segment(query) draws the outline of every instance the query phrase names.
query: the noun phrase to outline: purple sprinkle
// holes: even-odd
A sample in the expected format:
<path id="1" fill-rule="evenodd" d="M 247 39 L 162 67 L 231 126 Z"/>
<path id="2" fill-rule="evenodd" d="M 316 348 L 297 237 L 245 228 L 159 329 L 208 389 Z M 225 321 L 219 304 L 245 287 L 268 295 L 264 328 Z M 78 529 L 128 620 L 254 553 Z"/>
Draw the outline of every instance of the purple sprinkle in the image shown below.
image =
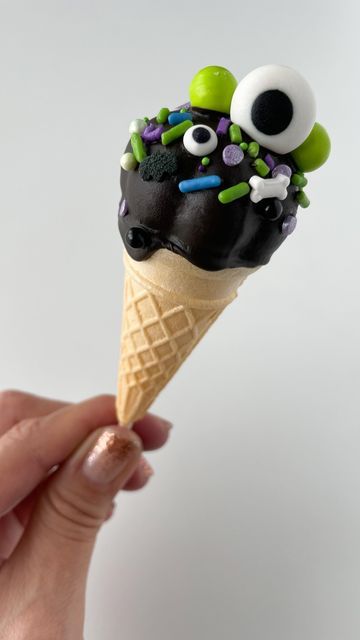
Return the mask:
<path id="1" fill-rule="evenodd" d="M 187 103 L 182 104 L 175 109 L 177 110 L 181 110 L 179 109 L 184 108 L 186 109 L 190 108 L 191 104 L 190 102 L 185 102 Z"/>
<path id="2" fill-rule="evenodd" d="M 282 174 L 288 177 L 289 178 L 291 178 L 292 172 L 291 168 L 287 165 L 283 164 L 278 164 L 272 171 L 272 177 L 275 178 L 278 174 Z"/>
<path id="3" fill-rule="evenodd" d="M 125 198 L 120 202 L 119 207 L 118 214 L 120 217 L 124 217 L 128 212 L 128 206 L 127 201 Z"/>
<path id="4" fill-rule="evenodd" d="M 275 162 L 271 155 L 270 154 L 266 154 L 265 158 L 265 162 L 271 170 L 273 170 L 275 166 Z"/>
<path id="5" fill-rule="evenodd" d="M 227 132 L 230 125 L 231 121 L 229 118 L 221 117 L 218 124 L 216 131 L 217 135 L 226 135 Z"/>
<path id="6" fill-rule="evenodd" d="M 206 167 L 204 165 L 200 164 L 198 167 L 198 171 L 203 172 L 207 171 L 206 170 Z"/>
<path id="7" fill-rule="evenodd" d="M 164 130 L 164 126 L 161 124 L 157 126 L 155 126 L 152 122 L 144 131 L 142 134 L 142 137 L 145 142 L 156 142 L 161 139 L 161 135 Z"/>
<path id="8" fill-rule="evenodd" d="M 244 152 L 239 146 L 234 144 L 231 144 L 226 146 L 223 150 L 223 154 L 222 155 L 224 163 L 228 166 L 235 166 L 239 164 L 243 160 L 244 156 Z"/>
<path id="9" fill-rule="evenodd" d="M 292 215 L 287 215 L 289 216 L 286 216 L 282 224 L 282 233 L 283 235 L 288 236 L 295 230 L 297 223 L 297 219 L 296 217 Z"/>

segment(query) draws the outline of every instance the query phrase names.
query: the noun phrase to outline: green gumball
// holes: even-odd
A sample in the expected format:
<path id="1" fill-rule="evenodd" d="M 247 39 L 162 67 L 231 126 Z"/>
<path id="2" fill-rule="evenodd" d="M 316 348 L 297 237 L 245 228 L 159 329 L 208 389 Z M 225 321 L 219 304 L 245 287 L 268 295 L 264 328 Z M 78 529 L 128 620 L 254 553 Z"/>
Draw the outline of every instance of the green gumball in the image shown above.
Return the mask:
<path id="1" fill-rule="evenodd" d="M 301 145 L 291 152 L 291 154 L 299 170 L 303 172 L 310 172 L 316 170 L 325 163 L 329 156 L 331 148 L 331 143 L 327 132 L 321 124 L 315 122 L 314 126 L 309 135 Z"/>
<path id="2" fill-rule="evenodd" d="M 229 115 L 232 96 L 237 86 L 237 81 L 230 71 L 223 67 L 217 66 L 208 66 L 199 71 L 194 77 L 191 82 L 189 92 L 191 105 L 194 107 L 218 111 Z"/>

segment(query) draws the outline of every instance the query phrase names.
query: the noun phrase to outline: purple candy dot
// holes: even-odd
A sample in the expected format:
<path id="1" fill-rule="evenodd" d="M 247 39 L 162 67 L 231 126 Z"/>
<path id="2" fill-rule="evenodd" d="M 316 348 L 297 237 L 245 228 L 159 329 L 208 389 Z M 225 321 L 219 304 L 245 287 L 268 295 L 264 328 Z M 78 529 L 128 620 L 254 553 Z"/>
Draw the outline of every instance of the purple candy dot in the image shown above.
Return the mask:
<path id="1" fill-rule="evenodd" d="M 206 167 L 201 164 L 198 167 L 198 171 L 200 172 L 204 172 L 206 171 Z"/>
<path id="2" fill-rule="evenodd" d="M 288 177 L 289 178 L 291 178 L 292 172 L 291 168 L 287 165 L 283 164 L 278 164 L 272 171 L 272 177 L 275 178 L 278 174 L 282 174 Z"/>
<path id="3" fill-rule="evenodd" d="M 244 156 L 244 152 L 239 146 L 234 144 L 231 144 L 226 146 L 223 150 L 223 154 L 222 155 L 224 163 L 228 166 L 235 166 L 239 164 L 243 160 Z"/>
<path id="4" fill-rule="evenodd" d="M 287 215 L 282 224 L 282 234 L 286 236 L 288 236 L 295 230 L 297 223 L 297 219 L 296 217 L 292 215 Z"/>
<path id="5" fill-rule="evenodd" d="M 275 166 L 275 162 L 273 158 L 270 154 L 266 154 L 265 158 L 265 162 L 271 170 L 273 170 Z"/>
<path id="6" fill-rule="evenodd" d="M 128 212 L 128 205 L 126 200 L 125 198 L 120 202 L 119 207 L 118 214 L 120 217 L 124 217 Z"/>

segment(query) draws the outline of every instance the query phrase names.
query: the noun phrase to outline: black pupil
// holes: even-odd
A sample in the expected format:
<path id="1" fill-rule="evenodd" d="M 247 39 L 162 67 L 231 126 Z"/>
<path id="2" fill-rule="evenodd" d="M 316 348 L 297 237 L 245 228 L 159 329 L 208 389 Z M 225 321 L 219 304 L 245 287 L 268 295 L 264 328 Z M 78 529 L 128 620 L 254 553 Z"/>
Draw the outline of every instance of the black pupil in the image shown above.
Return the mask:
<path id="1" fill-rule="evenodd" d="M 208 129 L 207 129 L 203 127 L 198 127 L 193 131 L 192 135 L 194 140 L 198 143 L 205 143 L 209 140 L 211 135 Z"/>
<path id="2" fill-rule="evenodd" d="M 275 135 L 280 133 L 286 129 L 292 120 L 293 114 L 293 106 L 291 101 L 285 93 L 279 90 L 269 90 L 260 94 L 254 101 L 251 111 L 251 119 L 257 130 L 267 135 Z"/>

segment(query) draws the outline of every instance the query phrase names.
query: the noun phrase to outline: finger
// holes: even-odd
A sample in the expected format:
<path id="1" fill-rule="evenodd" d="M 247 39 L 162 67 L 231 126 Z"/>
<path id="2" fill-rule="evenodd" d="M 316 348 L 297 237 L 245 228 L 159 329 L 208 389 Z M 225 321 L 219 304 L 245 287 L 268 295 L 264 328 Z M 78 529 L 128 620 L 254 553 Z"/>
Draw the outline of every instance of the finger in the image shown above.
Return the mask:
<path id="1" fill-rule="evenodd" d="M 8 479 L 0 495 L 0 515 L 10 510 L 26 496 L 45 478 L 52 467 L 64 461 L 84 439 L 91 431 L 108 424 L 116 424 L 116 416 L 113 396 L 100 396 L 78 404 L 70 405 L 42 418 L 33 418 L 22 421 L 4 434 L 0 440 L 0 477 Z"/>
<path id="2" fill-rule="evenodd" d="M 24 528 L 14 512 L 12 511 L 0 519 L 0 563 L 10 557 L 22 536 L 24 531 Z"/>
<path id="3" fill-rule="evenodd" d="M 30 520 L 33 511 L 46 483 L 45 480 L 11 512 L 0 519 L 0 569 L 5 560 L 9 558 L 18 544 Z M 139 463 L 133 474 L 124 487 L 127 490 L 135 490 L 143 488 L 154 471 L 148 462 L 142 458 Z M 116 503 L 113 500 L 105 519 L 107 522 L 113 515 L 116 509 Z"/>
<path id="4" fill-rule="evenodd" d="M 44 398 L 15 390 L 0 391 L 0 436 L 17 423 L 26 418 L 41 417 L 65 407 L 67 403 L 55 400 Z"/>
<path id="5" fill-rule="evenodd" d="M 11 511 L 0 519 L 0 562 L 9 558 L 18 544 L 27 526 L 37 502 L 46 484 L 45 480 L 29 495 Z"/>
<path id="6" fill-rule="evenodd" d="M 151 476 L 154 475 L 154 470 L 146 459 L 142 457 L 139 462 L 138 466 L 132 475 L 124 486 L 124 490 L 133 491 L 138 490 L 144 487 L 148 482 Z"/>
<path id="7" fill-rule="evenodd" d="M 109 514 L 114 497 L 126 484 L 138 466 L 142 451 L 141 441 L 137 435 L 127 428 L 117 426 L 99 429 L 88 438 L 50 479 L 36 507 L 27 530 L 10 561 L 21 565 L 31 572 L 33 559 L 41 557 L 43 565 L 48 567 L 46 588 L 72 592 L 73 585 L 83 584 L 97 533 Z"/>
<path id="8" fill-rule="evenodd" d="M 166 442 L 169 436 L 170 429 L 172 428 L 172 424 L 170 422 L 152 414 L 147 414 L 139 421 L 134 424 L 133 429 L 139 436 L 141 438 L 145 450 L 153 450 L 162 447 Z"/>
<path id="9" fill-rule="evenodd" d="M 25 528 L 27 526 L 37 502 L 38 501 L 43 490 L 46 485 L 46 480 L 44 480 L 21 502 L 15 507 L 13 511 L 21 524 Z"/>
<path id="10" fill-rule="evenodd" d="M 114 501 L 113 500 L 105 518 L 105 522 L 106 522 L 111 519 L 114 514 L 116 510 L 116 502 Z"/>
<path id="11" fill-rule="evenodd" d="M 9 430 L 0 440 L 0 477 L 8 479 L 0 495 L 0 515 L 6 513 L 22 500 L 42 481 L 53 466 L 62 463 L 90 433 L 101 426 L 116 425 L 115 401 L 113 396 L 100 396 L 81 403 L 68 406 L 45 417 L 22 421 Z M 155 424 L 158 419 L 153 416 L 148 418 L 148 424 Z"/>

